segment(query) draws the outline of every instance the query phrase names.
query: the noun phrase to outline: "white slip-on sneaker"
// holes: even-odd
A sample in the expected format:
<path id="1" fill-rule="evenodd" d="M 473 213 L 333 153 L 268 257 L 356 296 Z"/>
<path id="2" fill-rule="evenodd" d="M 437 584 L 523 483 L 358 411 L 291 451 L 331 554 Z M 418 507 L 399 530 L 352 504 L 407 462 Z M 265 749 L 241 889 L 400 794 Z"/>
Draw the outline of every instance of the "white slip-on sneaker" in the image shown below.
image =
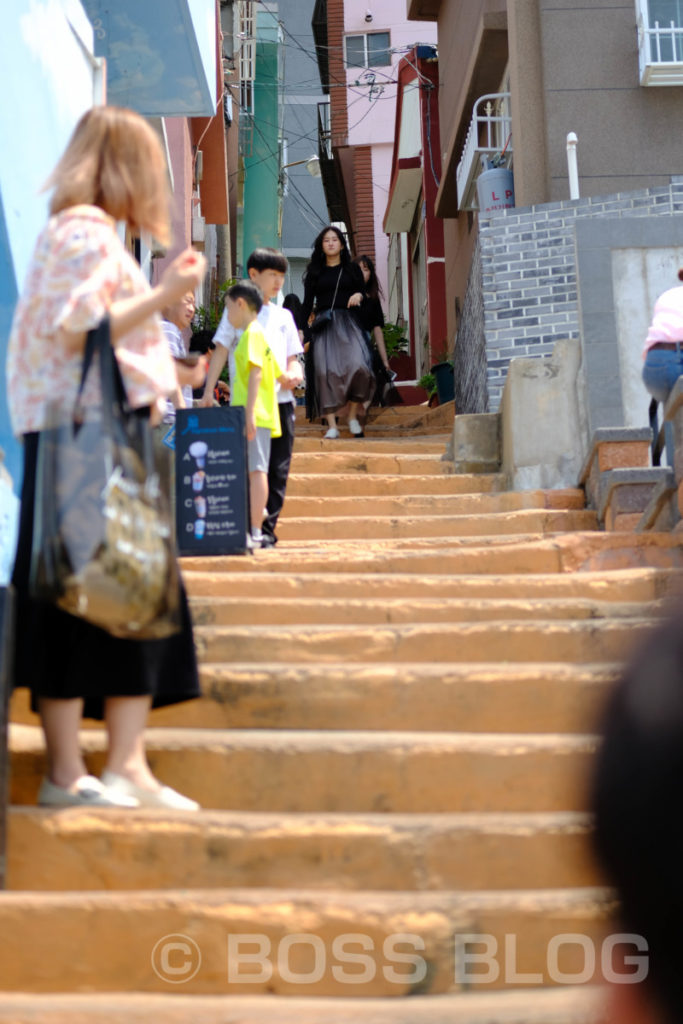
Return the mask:
<path id="1" fill-rule="evenodd" d="M 330 427 L 325 434 L 323 439 L 339 439 L 339 429 Z"/>
<path id="2" fill-rule="evenodd" d="M 59 786 L 53 783 L 46 777 L 42 780 L 38 796 L 38 805 L 46 807 L 90 806 L 106 807 L 134 808 L 139 806 L 139 801 L 132 795 L 109 790 L 103 782 L 93 776 L 87 775 L 77 780 L 74 786 L 68 788 Z"/>
<path id="3" fill-rule="evenodd" d="M 138 806 L 148 808 L 155 807 L 175 810 L 194 811 L 200 810 L 200 806 L 196 801 L 184 796 L 171 788 L 163 785 L 157 790 L 148 790 L 113 772 L 107 770 L 102 773 L 102 781 L 108 791 L 133 797 L 137 801 Z"/>
<path id="4" fill-rule="evenodd" d="M 355 437 L 364 437 L 363 429 L 357 419 L 353 418 L 350 419 L 348 424 L 351 434 Z"/>

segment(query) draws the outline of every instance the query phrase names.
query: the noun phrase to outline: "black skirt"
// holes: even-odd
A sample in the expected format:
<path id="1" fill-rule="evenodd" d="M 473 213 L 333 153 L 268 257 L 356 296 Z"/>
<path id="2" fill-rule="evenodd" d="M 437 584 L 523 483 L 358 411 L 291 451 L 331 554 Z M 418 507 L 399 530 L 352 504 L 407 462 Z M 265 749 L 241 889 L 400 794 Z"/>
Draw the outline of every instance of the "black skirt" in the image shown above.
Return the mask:
<path id="1" fill-rule="evenodd" d="M 22 486 L 18 545 L 12 581 L 16 590 L 16 635 L 14 687 L 27 686 L 31 691 L 31 706 L 35 712 L 39 697 L 58 699 L 84 698 L 84 717 L 103 718 L 104 698 L 112 696 L 151 696 L 153 708 L 168 705 L 201 696 L 190 617 L 185 591 L 181 586 L 181 632 L 162 640 L 132 640 L 116 638 L 104 631 L 47 603 L 35 600 L 29 595 L 29 577 L 33 530 L 38 434 L 24 436 L 24 476 Z"/>

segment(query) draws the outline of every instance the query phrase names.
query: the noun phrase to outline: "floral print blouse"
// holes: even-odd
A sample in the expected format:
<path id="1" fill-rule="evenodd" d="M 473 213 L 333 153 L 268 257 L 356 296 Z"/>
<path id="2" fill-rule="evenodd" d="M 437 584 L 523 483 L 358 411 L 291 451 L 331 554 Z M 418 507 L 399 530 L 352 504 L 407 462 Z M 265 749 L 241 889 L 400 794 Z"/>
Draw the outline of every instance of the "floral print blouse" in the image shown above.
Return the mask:
<path id="1" fill-rule="evenodd" d="M 24 289 L 16 308 L 9 340 L 7 362 L 8 402 L 15 435 L 42 430 L 53 422 L 55 414 L 69 415 L 73 407 L 80 379 L 82 352 L 68 353 L 60 339 L 60 328 L 70 332 L 85 332 L 98 325 L 113 302 L 145 292 L 150 287 L 139 265 L 126 250 L 118 236 L 114 220 L 98 207 L 82 205 L 69 208 L 51 217 L 37 241 Z M 116 351 L 130 405 L 135 408 L 157 403 L 177 387 L 175 367 L 161 329 L 160 317 L 154 314 L 118 340 Z M 85 403 L 98 402 L 98 375 L 90 373 L 86 387 Z"/>

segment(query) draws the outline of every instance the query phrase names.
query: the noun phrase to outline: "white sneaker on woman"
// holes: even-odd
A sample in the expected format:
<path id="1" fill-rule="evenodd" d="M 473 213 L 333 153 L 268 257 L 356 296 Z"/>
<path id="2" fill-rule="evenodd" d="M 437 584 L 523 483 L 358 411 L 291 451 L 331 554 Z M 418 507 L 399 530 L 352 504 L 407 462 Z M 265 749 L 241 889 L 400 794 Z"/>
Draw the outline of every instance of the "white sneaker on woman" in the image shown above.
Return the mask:
<path id="1" fill-rule="evenodd" d="M 339 439 L 339 430 L 331 426 L 325 434 L 323 439 Z"/>
<path id="2" fill-rule="evenodd" d="M 101 780 L 109 793 L 114 793 L 118 796 L 125 796 L 134 799 L 139 807 L 156 807 L 174 810 L 193 811 L 198 811 L 201 807 L 197 802 L 181 794 L 167 786 L 162 786 L 156 790 L 149 790 L 139 786 L 130 780 L 106 769 L 102 775 Z"/>
<path id="3" fill-rule="evenodd" d="M 56 785 L 48 777 L 42 780 L 38 796 L 38 805 L 54 807 L 79 806 L 132 808 L 140 806 L 139 800 L 132 794 L 126 794 L 110 789 L 101 780 L 89 775 L 85 775 L 78 779 L 72 787 L 67 788 Z"/>
<path id="4" fill-rule="evenodd" d="M 355 437 L 363 437 L 364 435 L 363 429 L 357 419 L 354 418 L 350 419 L 348 424 L 351 434 Z"/>

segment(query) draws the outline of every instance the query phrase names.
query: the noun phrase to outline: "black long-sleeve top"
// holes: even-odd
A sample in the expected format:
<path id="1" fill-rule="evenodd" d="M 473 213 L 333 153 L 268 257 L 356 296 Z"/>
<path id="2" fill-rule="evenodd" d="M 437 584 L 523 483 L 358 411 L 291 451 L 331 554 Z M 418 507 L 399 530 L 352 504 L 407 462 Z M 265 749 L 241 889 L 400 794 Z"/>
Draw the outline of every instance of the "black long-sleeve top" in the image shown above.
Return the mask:
<path id="1" fill-rule="evenodd" d="M 315 304 L 317 314 L 329 308 L 342 309 L 347 309 L 349 297 L 358 292 L 364 294 L 364 280 L 360 268 L 355 264 L 349 264 L 341 268 L 341 276 L 335 299 L 335 290 L 340 272 L 340 266 L 324 267 L 312 281 L 310 274 L 306 277 L 303 307 L 303 314 L 306 323 Z"/>
<path id="2" fill-rule="evenodd" d="M 370 335 L 375 327 L 383 328 L 385 321 L 381 304 L 378 298 L 373 299 L 365 295 L 359 311 L 361 325 Z"/>

